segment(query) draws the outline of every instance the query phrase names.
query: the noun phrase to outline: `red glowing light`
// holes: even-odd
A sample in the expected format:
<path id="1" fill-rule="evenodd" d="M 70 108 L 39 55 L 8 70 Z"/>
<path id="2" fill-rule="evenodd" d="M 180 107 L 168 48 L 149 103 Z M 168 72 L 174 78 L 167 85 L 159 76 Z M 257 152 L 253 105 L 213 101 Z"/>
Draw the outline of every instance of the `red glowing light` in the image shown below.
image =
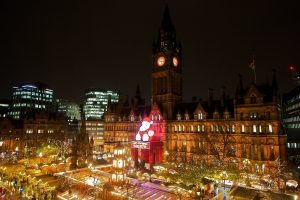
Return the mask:
<path id="1" fill-rule="evenodd" d="M 295 71 L 296 69 L 297 68 L 293 65 L 289 66 L 289 68 L 290 71 Z"/>

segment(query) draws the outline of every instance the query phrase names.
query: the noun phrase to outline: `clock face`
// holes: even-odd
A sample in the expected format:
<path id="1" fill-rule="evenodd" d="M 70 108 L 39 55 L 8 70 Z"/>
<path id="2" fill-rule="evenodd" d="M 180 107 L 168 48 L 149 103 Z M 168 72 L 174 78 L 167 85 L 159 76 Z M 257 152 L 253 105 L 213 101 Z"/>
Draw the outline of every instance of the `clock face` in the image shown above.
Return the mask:
<path id="1" fill-rule="evenodd" d="M 158 58 L 157 61 L 158 66 L 163 66 L 165 63 L 165 57 L 162 56 Z"/>
<path id="2" fill-rule="evenodd" d="M 178 61 L 177 57 L 173 57 L 173 64 L 176 68 L 178 65 Z"/>

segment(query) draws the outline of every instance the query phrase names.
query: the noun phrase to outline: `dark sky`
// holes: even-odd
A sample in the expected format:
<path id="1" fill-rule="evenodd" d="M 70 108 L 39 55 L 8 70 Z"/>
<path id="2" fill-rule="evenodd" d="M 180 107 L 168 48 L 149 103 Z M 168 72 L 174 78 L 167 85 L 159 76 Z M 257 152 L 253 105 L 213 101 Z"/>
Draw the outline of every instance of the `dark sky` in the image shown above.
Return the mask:
<path id="1" fill-rule="evenodd" d="M 139 83 L 143 94 L 148 100 L 150 96 L 150 80 L 152 57 L 152 43 L 158 32 L 165 3 L 165 0 L 116 0 L 78 1 L 74 0 L 46 1 L 24 1 L 2 0 L 0 4 L 1 41 L 0 46 L 1 53 L 0 60 L 1 73 L 0 84 L 0 98 L 11 97 L 11 88 L 16 84 L 29 81 L 40 81 L 45 83 L 55 90 L 55 96 L 80 102 L 83 97 L 84 90 L 89 87 L 117 89 L 126 94 L 133 95 L 137 84 Z M 299 0 L 280 1 L 274 0 L 245 0 L 233 1 L 215 0 L 211 1 L 195 0 L 168 0 L 172 19 L 177 31 L 177 39 L 182 42 L 183 48 L 184 96 L 188 101 L 193 96 L 207 99 L 207 87 L 215 88 L 215 96 L 219 96 L 219 88 L 224 85 L 227 89 L 227 93 L 233 94 L 238 78 L 238 73 L 243 74 L 245 82 L 250 82 L 252 71 L 248 68 L 254 54 L 258 82 L 271 81 L 271 69 L 276 68 L 281 92 L 286 92 L 293 87 L 287 68 L 292 63 L 300 68 L 300 5 Z"/>

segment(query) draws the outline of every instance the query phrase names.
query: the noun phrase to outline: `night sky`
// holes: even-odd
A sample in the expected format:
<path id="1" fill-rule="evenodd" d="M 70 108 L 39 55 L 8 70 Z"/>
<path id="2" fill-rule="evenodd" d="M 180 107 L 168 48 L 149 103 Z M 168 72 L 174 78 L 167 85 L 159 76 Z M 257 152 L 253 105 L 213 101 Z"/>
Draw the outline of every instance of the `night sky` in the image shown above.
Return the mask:
<path id="1" fill-rule="evenodd" d="M 2 0 L 0 4 L 1 41 L 0 46 L 0 65 L 1 69 L 0 88 L 0 98 L 10 98 L 12 86 L 22 82 L 35 81 L 40 81 L 45 83 L 55 90 L 55 97 L 73 100 L 79 103 L 83 100 L 84 90 L 89 87 L 97 87 L 118 90 L 125 94 L 133 95 L 138 83 L 143 95 L 149 103 L 150 91 L 150 81 L 152 65 L 152 43 L 157 37 L 165 4 L 165 0 L 119 0 L 77 1 L 73 0 L 47 1 L 24 1 Z M 184 97 L 188 102 L 193 95 L 206 100 L 208 87 L 214 88 L 215 96 L 219 96 L 219 88 L 224 85 L 228 94 L 233 94 L 238 80 L 238 73 L 242 74 L 246 83 L 249 83 L 253 74 L 249 68 L 253 55 L 255 56 L 257 78 L 258 82 L 271 82 L 271 72 L 274 67 L 277 71 L 280 92 L 287 92 L 294 87 L 287 69 L 292 63 L 300 68 L 300 5 L 299 0 L 280 1 L 274 0 L 259 0 L 231 1 L 217 0 L 213 1 L 193 0 L 169 0 L 170 13 L 177 32 L 177 39 L 182 42 L 183 50 L 183 70 L 184 74 L 183 89 Z"/>

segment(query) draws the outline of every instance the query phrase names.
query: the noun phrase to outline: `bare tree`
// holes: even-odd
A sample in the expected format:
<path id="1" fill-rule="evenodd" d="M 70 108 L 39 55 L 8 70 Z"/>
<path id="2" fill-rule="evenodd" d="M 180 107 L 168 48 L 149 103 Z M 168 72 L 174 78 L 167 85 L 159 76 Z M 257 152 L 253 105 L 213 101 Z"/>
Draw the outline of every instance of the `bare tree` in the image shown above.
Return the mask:
<path id="1" fill-rule="evenodd" d="M 211 134 L 207 135 L 206 141 L 207 141 L 209 148 L 209 155 L 214 158 L 213 159 L 212 165 L 219 168 L 221 170 L 227 169 L 235 167 L 235 163 L 233 161 L 236 156 L 236 148 L 235 139 L 233 135 L 229 133 L 225 132 L 221 133 Z"/>
<path id="2" fill-rule="evenodd" d="M 291 176 L 288 170 L 287 163 L 287 162 L 282 160 L 278 157 L 274 162 L 273 169 L 271 171 L 271 175 L 273 178 L 276 183 L 277 181 L 277 186 L 279 190 L 281 190 L 285 189 L 285 186 L 288 179 L 292 177 Z"/>

